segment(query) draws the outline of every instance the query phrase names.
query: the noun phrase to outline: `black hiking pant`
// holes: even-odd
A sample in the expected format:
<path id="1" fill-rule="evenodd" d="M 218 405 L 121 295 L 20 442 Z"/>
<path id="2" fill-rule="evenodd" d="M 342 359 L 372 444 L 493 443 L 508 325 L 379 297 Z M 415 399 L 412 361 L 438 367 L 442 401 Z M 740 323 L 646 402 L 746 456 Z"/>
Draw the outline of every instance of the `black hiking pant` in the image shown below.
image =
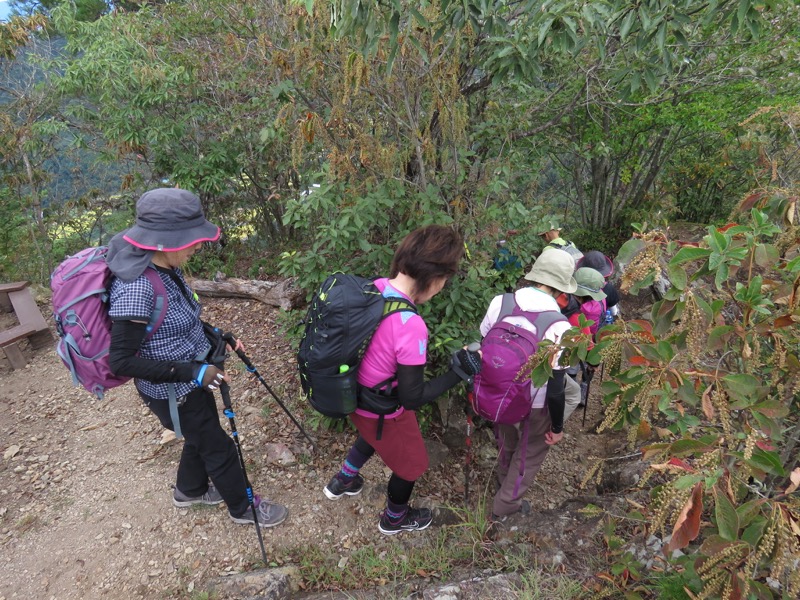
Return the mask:
<path id="1" fill-rule="evenodd" d="M 209 478 L 220 493 L 226 504 L 231 515 L 240 516 L 249 508 L 245 482 L 234 441 L 221 426 L 214 396 L 211 392 L 198 388 L 187 395 L 185 401 L 178 408 L 180 424 L 185 441 L 177 472 L 176 486 L 184 494 L 191 497 L 202 496 L 208 489 Z M 165 428 L 174 430 L 170 415 L 168 399 L 156 399 L 140 394 L 145 404 L 159 419 Z"/>

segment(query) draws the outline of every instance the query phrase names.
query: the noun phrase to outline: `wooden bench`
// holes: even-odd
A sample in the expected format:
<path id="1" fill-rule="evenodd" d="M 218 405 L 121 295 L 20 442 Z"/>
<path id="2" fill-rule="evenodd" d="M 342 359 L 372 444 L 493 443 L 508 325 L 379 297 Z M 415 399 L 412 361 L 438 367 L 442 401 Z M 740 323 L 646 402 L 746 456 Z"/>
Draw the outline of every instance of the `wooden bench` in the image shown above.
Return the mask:
<path id="1" fill-rule="evenodd" d="M 0 332 L 0 345 L 13 369 L 24 368 L 28 361 L 19 348 L 18 342 L 27 339 L 32 349 L 37 349 L 50 344 L 53 339 L 50 329 L 34 300 L 28 287 L 29 282 L 25 281 L 4 284 L 0 284 L 0 308 L 7 312 L 14 312 L 20 324 Z"/>

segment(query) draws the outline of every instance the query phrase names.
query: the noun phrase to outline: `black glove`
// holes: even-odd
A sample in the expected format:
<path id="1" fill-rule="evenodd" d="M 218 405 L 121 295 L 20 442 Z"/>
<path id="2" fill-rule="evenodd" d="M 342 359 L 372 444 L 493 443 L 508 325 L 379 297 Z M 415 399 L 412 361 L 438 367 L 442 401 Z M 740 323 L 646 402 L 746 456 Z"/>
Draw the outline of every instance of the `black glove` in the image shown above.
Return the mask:
<path id="1" fill-rule="evenodd" d="M 451 369 L 465 381 L 471 381 L 474 376 L 481 371 L 481 355 L 477 352 L 464 349 L 461 349 L 453 353 L 451 361 Z"/>
<path id="2" fill-rule="evenodd" d="M 197 364 L 194 369 L 193 378 L 193 382 L 200 387 L 210 391 L 214 391 L 219 388 L 224 380 L 224 372 L 213 365 L 205 364 Z"/>

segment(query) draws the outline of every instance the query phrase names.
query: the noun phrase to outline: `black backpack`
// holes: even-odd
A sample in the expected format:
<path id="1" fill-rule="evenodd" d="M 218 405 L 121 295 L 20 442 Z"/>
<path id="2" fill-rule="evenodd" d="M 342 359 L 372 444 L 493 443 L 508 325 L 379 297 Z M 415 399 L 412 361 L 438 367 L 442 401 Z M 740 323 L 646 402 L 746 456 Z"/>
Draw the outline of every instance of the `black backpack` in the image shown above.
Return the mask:
<path id="1" fill-rule="evenodd" d="M 375 331 L 385 317 L 400 311 L 418 312 L 413 304 L 402 298 L 385 299 L 371 279 L 340 273 L 335 273 L 327 277 L 311 301 L 305 320 L 305 330 L 297 356 L 302 388 L 313 408 L 325 416 L 336 418 L 342 418 L 355 411 L 358 406 L 359 388 L 357 381 L 358 368 Z M 384 389 L 391 379 L 375 387 Z"/>

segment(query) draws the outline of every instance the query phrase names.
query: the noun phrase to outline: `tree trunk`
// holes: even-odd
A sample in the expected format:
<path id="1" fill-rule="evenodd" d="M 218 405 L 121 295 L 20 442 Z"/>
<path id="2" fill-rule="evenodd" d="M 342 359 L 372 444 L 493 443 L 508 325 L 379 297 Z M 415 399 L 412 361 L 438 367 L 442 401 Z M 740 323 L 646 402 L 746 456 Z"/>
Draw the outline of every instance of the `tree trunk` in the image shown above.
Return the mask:
<path id="1" fill-rule="evenodd" d="M 229 297 L 253 299 L 272 306 L 276 306 L 286 310 L 299 307 L 304 303 L 304 296 L 303 291 L 294 285 L 294 279 L 288 279 L 281 281 L 270 281 L 248 280 L 230 278 L 220 281 L 214 281 L 191 279 L 190 284 L 197 294 L 210 297 Z"/>

